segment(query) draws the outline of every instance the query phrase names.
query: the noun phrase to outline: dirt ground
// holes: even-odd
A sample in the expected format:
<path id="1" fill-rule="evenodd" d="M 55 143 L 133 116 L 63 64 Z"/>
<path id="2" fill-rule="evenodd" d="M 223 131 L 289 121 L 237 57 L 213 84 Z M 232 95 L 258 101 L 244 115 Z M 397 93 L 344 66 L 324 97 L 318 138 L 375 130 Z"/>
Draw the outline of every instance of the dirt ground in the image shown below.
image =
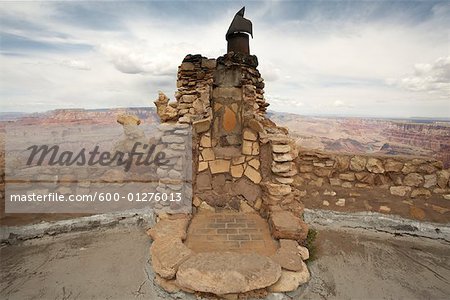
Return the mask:
<path id="1" fill-rule="evenodd" d="M 1 265 L 0 298 L 7 299 L 195 299 L 191 296 L 179 293 L 168 295 L 152 283 L 154 275 L 148 264 L 150 241 L 141 227 L 118 227 L 110 229 L 99 229 L 31 240 L 15 245 L 3 245 L 0 250 Z M 267 298 L 273 300 L 296 299 L 446 299 L 450 294 L 450 245 L 445 242 L 423 238 L 394 236 L 390 234 L 364 231 L 352 229 L 347 231 L 318 227 L 317 244 L 317 259 L 309 264 L 312 278 L 309 284 L 287 295 L 273 294 Z"/>
<path id="2" fill-rule="evenodd" d="M 432 194 L 430 198 L 422 197 L 413 198 L 405 197 L 400 197 L 391 195 L 388 190 L 377 187 L 371 188 L 355 188 L 349 189 L 325 184 L 319 189 L 320 193 L 315 193 L 318 189 L 314 187 L 305 187 L 304 189 L 308 192 L 308 196 L 301 198 L 306 208 L 328 210 L 342 212 L 360 212 L 364 211 L 371 212 L 379 212 L 385 214 L 399 216 L 408 219 L 439 223 L 450 223 L 450 201 L 443 198 L 441 194 Z M 337 200 L 341 198 L 345 199 L 345 206 L 340 206 L 336 205 Z M 335 196 L 323 195 L 324 190 L 333 191 L 337 194 Z M 382 211 L 379 207 L 384 206 L 389 208 L 390 212 Z M 329 206 L 322 205 L 324 200 L 328 202 Z"/>

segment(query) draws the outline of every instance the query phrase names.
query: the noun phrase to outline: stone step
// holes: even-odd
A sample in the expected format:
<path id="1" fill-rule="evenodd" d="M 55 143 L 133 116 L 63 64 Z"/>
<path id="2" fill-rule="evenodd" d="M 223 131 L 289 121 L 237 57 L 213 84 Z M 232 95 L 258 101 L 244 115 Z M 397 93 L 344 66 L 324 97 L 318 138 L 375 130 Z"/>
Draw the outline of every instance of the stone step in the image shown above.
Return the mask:
<path id="1" fill-rule="evenodd" d="M 278 281 L 281 276 L 281 266 L 269 258 L 258 254 L 237 253 L 233 252 L 207 252 L 197 254 L 189 258 L 179 266 L 176 278 L 177 284 L 181 287 L 197 291 L 219 295 L 243 293 L 254 290 L 269 287 Z"/>

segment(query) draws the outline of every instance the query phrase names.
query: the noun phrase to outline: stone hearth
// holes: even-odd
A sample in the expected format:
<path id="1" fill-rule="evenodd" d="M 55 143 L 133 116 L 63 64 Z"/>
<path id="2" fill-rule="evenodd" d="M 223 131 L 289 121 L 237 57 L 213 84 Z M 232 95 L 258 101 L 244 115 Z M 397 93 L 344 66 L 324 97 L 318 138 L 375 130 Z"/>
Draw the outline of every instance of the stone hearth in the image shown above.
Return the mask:
<path id="1" fill-rule="evenodd" d="M 267 221 L 256 213 L 246 213 L 231 211 L 216 212 L 199 212 L 193 218 L 189 227 L 186 242 L 186 246 L 197 253 L 203 252 L 226 251 L 241 253 L 254 253 L 266 256 L 270 256 L 276 253 L 277 247 L 275 240 L 271 236 L 269 227 Z"/>

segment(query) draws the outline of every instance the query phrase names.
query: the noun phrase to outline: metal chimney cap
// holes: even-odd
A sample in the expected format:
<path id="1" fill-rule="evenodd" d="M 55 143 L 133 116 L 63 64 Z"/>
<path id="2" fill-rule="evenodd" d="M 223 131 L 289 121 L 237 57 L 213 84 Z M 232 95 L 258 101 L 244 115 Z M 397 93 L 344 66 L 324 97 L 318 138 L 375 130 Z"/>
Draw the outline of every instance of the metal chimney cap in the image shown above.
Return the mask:
<path id="1" fill-rule="evenodd" d="M 226 40 L 228 41 L 230 35 L 237 33 L 241 33 L 244 32 L 250 34 L 253 39 L 252 28 L 252 22 L 244 17 L 245 10 L 245 6 L 240 10 L 238 11 L 234 17 L 226 34 Z"/>

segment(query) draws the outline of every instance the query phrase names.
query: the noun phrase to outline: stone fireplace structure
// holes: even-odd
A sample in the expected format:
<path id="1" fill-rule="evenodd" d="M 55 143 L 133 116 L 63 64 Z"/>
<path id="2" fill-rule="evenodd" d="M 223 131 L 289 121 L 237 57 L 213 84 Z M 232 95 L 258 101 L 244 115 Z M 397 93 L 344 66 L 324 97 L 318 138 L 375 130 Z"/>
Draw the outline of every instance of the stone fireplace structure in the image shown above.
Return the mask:
<path id="1" fill-rule="evenodd" d="M 226 35 L 229 52 L 215 60 L 198 55 L 186 55 L 178 69 L 176 102 L 170 103 L 162 93 L 155 103 L 162 122 L 192 125 L 193 165 L 193 199 L 192 215 L 180 215 L 160 214 L 158 224 L 148 232 L 154 241 L 151 252 L 158 283 L 164 287 L 170 283 L 183 290 L 211 293 L 219 296 L 251 292 L 257 290 L 263 293 L 292 291 L 309 279 L 309 272 L 303 261 L 308 258 L 308 250 L 302 246 L 307 236 L 308 227 L 303 220 L 303 206 L 300 200 L 300 193 L 293 185 L 293 176 L 297 174 L 297 169 L 293 161 L 297 154 L 294 141 L 289 137 L 287 129 L 276 125 L 266 117 L 266 110 L 269 105 L 264 98 L 264 81 L 257 68 L 258 58 L 249 54 L 249 35 L 253 34 L 251 22 L 244 18 L 244 8 L 234 18 Z M 233 274 L 240 274 L 246 278 L 244 283 L 233 286 Z M 258 257 L 254 265 L 248 263 L 249 253 Z M 206 262 L 196 264 L 200 254 L 212 267 L 208 269 Z M 209 280 L 215 276 L 223 277 L 224 281 L 220 283 Z M 161 252 L 176 249 L 172 256 Z M 195 274 L 201 274 L 194 281 Z M 202 247 L 202 241 L 208 246 Z"/>

